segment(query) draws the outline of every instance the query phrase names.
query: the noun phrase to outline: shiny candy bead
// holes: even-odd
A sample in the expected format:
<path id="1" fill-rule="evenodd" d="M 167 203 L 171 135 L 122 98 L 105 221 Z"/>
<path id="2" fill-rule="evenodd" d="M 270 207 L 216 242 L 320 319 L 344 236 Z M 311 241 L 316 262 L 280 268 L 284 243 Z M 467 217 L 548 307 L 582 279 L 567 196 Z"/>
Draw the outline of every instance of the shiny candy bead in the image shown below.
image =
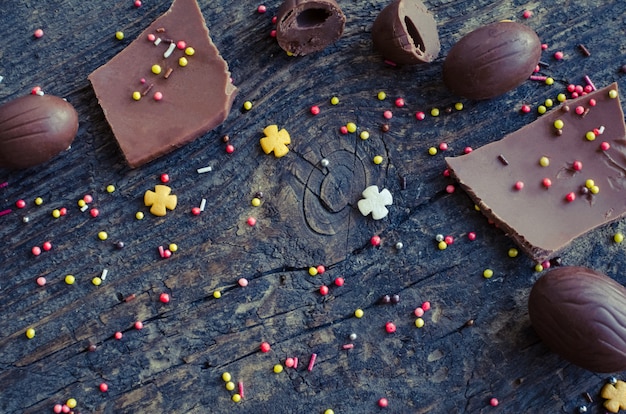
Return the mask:
<path id="1" fill-rule="evenodd" d="M 133 100 L 138 101 L 142 98 L 141 93 L 138 91 L 134 91 L 132 94 L 132 96 Z"/>
<path id="2" fill-rule="evenodd" d="M 539 163 L 542 167 L 546 167 L 550 165 L 550 161 L 548 157 L 544 156 L 540 158 Z"/>
<path id="3" fill-rule="evenodd" d="M 417 328 L 421 328 L 423 327 L 425 322 L 424 322 L 423 318 L 420 317 L 415 320 L 415 325 Z"/>
<path id="4" fill-rule="evenodd" d="M 230 382 L 232 379 L 232 377 L 230 373 L 228 372 L 224 372 L 221 377 L 222 377 L 222 380 L 226 382 Z"/>
<path id="5" fill-rule="evenodd" d="M 383 161 L 383 157 L 379 155 L 378 155 L 373 158 L 373 163 L 377 165 L 380 165 Z"/>
<path id="6" fill-rule="evenodd" d="M 564 126 L 564 122 L 560 119 L 558 119 L 554 121 L 554 127 L 559 130 L 563 128 Z"/>
<path id="7" fill-rule="evenodd" d="M 612 99 L 613 99 L 617 98 L 618 94 L 616 90 L 611 90 L 608 92 L 608 96 Z"/>
<path id="8" fill-rule="evenodd" d="M 97 277 L 92 278 L 92 284 L 96 286 L 100 286 L 102 284 L 102 280 L 101 278 L 96 276 Z"/>
<path id="9" fill-rule="evenodd" d="M 221 296 L 222 296 L 220 291 L 218 290 L 217 290 L 213 292 L 213 297 L 217 299 L 221 298 Z"/>
<path id="10" fill-rule="evenodd" d="M 104 241 L 105 240 L 108 238 L 108 234 L 104 231 L 102 231 L 98 233 L 98 237 L 99 239 Z"/>
<path id="11" fill-rule="evenodd" d="M 124 38 L 124 33 L 121 31 L 117 31 L 115 34 L 115 38 L 118 40 L 123 40 Z"/>
<path id="12" fill-rule="evenodd" d="M 378 91 L 377 98 L 382 101 L 383 100 L 386 98 L 386 93 L 384 91 L 380 91 L 379 93 Z"/>
<path id="13" fill-rule="evenodd" d="M 34 338 L 36 333 L 34 328 L 28 328 L 25 333 L 26 337 L 29 339 L 30 339 Z"/>
<path id="14" fill-rule="evenodd" d="M 362 140 L 367 140 L 370 136 L 369 132 L 367 131 L 362 131 L 359 136 Z M 350 131 L 353 132 L 355 131 Z"/>
<path id="15" fill-rule="evenodd" d="M 174 243 L 170 243 L 168 247 L 171 252 L 175 252 L 178 251 L 178 245 Z"/>
<path id="16" fill-rule="evenodd" d="M 252 102 L 248 101 L 245 101 L 243 105 L 243 109 L 247 111 L 252 109 L 253 105 Z"/>
<path id="17" fill-rule="evenodd" d="M 440 110 L 437 108 L 432 108 L 430 114 L 434 117 L 438 117 L 440 114 Z"/>
<path id="18" fill-rule="evenodd" d="M 335 96 L 331 98 L 330 102 L 332 105 L 336 105 L 339 104 L 339 98 Z"/>
<path id="19" fill-rule="evenodd" d="M 355 123 L 351 122 L 350 122 L 346 124 L 347 131 L 351 133 L 357 132 L 356 131 L 357 127 Z"/>
<path id="20" fill-rule="evenodd" d="M 106 191 L 109 193 L 111 193 L 115 192 L 116 189 L 114 185 L 109 185 L 106 187 Z"/>
<path id="21" fill-rule="evenodd" d="M 233 394 L 232 398 L 231 396 L 232 401 L 237 403 L 241 401 L 241 396 L 238 394 Z"/>
<path id="22" fill-rule="evenodd" d="M 59 218 L 61 215 L 61 213 L 59 209 L 54 209 L 52 212 L 52 216 L 55 218 Z"/>
<path id="23" fill-rule="evenodd" d="M 228 381 L 227 383 L 226 381 L 225 388 L 229 391 L 231 391 L 235 389 L 235 385 L 234 382 L 230 381 Z"/>
<path id="24" fill-rule="evenodd" d="M 508 255 L 510 258 L 514 258 L 518 256 L 518 250 L 515 248 L 510 248 L 508 251 Z"/>
<path id="25" fill-rule="evenodd" d="M 151 69 L 152 73 L 158 75 L 162 72 L 162 69 L 160 65 L 156 64 L 151 67 Z"/>
<path id="26" fill-rule="evenodd" d="M 545 84 L 548 85 L 553 85 L 554 83 L 554 79 L 550 77 L 547 77 L 545 80 Z"/>
<path id="27" fill-rule="evenodd" d="M 252 206 L 259 207 L 261 203 L 261 201 L 258 197 L 254 197 L 251 201 Z"/>
<path id="28" fill-rule="evenodd" d="M 444 241 L 440 241 L 438 244 L 439 251 L 440 250 L 445 250 L 448 246 L 448 244 Z"/>
<path id="29" fill-rule="evenodd" d="M 308 272 L 310 276 L 316 276 L 318 273 L 317 268 L 315 267 L 309 267 Z"/>
<path id="30" fill-rule="evenodd" d="M 283 365 L 279 364 L 275 364 L 273 368 L 273 372 L 277 374 L 283 372 Z"/>
<path id="31" fill-rule="evenodd" d="M 138 212 L 135 214 L 135 218 L 138 220 L 140 220 L 144 219 L 144 213 L 142 212 Z"/>
<path id="32" fill-rule="evenodd" d="M 178 61 L 179 66 L 182 67 L 186 67 L 188 65 L 188 61 L 186 57 L 180 57 Z"/>
<path id="33" fill-rule="evenodd" d="M 459 102 L 456 102 L 454 106 L 457 111 L 461 111 L 464 107 L 463 103 Z"/>
<path id="34" fill-rule="evenodd" d="M 493 277 L 494 271 L 490 269 L 485 269 L 483 272 L 483 277 L 487 279 Z"/>
<path id="35" fill-rule="evenodd" d="M 546 106 L 542 105 L 540 105 L 539 107 L 538 105 L 537 112 L 540 114 L 545 114 L 547 110 Z"/>
<path id="36" fill-rule="evenodd" d="M 430 147 L 428 150 L 429 155 L 433 156 L 437 154 L 437 148 L 435 147 Z"/>
<path id="37" fill-rule="evenodd" d="M 65 276 L 64 280 L 66 284 L 71 285 L 75 283 L 75 277 L 73 275 L 69 274 Z"/>
<path id="38" fill-rule="evenodd" d="M 624 240 L 624 234 L 620 232 L 616 233 L 615 233 L 613 237 L 614 242 L 618 243 L 622 243 Z"/>
<path id="39" fill-rule="evenodd" d="M 76 399 L 72 398 L 71 398 L 66 401 L 66 405 L 71 409 L 75 408 L 77 406 L 77 402 Z"/>
<path id="40" fill-rule="evenodd" d="M 354 313 L 355 317 L 360 319 L 361 318 L 364 316 L 364 311 L 361 309 L 356 309 Z"/>
<path id="41" fill-rule="evenodd" d="M 185 50 L 185 54 L 189 56 L 193 56 L 195 53 L 195 49 L 192 47 L 186 47 Z"/>

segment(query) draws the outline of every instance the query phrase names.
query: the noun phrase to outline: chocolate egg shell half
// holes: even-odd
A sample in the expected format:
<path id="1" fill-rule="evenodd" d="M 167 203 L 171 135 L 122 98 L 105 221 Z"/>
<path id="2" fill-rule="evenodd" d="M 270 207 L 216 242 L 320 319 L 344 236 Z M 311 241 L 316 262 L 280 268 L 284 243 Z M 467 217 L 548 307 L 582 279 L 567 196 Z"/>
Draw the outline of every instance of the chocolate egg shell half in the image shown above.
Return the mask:
<path id="1" fill-rule="evenodd" d="M 73 106 L 61 98 L 50 95 L 26 95 L 0 106 L 0 167 L 12 169 L 22 169 L 30 167 L 46 162 L 69 147 L 76 135 L 78 128 L 78 116 Z"/>
<path id="2" fill-rule="evenodd" d="M 493 98 L 513 89 L 525 81 L 533 72 L 540 59 L 541 53 L 541 43 L 535 32 L 527 26 L 512 21 L 503 21 L 481 27 L 471 32 L 459 40 L 450 50 L 444 61 L 443 70 L 443 80 L 448 89 L 455 94 L 464 97 L 477 100 Z"/>
<path id="3" fill-rule="evenodd" d="M 583 368 L 596 372 L 606 373 L 626 370 L 626 288 L 605 275 L 584 267 L 561 267 L 549 271 L 537 281 L 531 290 L 528 303 L 530 320 L 538 336 L 555 352 L 567 360 Z"/>
<path id="4" fill-rule="evenodd" d="M 377 17 L 372 27 L 372 36 L 374 47 L 387 59 L 398 64 L 431 63 L 438 55 L 440 51 L 440 44 L 435 19 L 428 11 L 425 5 L 419 0 L 395 0 L 382 10 Z"/>

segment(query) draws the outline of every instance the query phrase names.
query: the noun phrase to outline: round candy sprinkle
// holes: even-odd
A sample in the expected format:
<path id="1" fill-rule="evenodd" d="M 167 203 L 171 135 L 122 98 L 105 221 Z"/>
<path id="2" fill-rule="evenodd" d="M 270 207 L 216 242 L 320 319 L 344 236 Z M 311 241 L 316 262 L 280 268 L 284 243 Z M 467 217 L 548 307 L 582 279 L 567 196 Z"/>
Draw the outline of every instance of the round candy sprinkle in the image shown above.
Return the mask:
<path id="1" fill-rule="evenodd" d="M 41 253 L 41 248 L 37 246 L 33 246 L 35 247 L 32 247 L 31 252 L 34 256 L 39 256 Z"/>
<path id="2" fill-rule="evenodd" d="M 529 19 L 531 16 L 532 18 L 532 12 L 529 10 L 525 10 L 522 15 L 524 17 L 522 18 Z"/>
<path id="3" fill-rule="evenodd" d="M 461 102 L 456 102 L 454 106 L 457 111 L 461 111 L 464 107 L 463 103 Z"/>
<path id="4" fill-rule="evenodd" d="M 161 293 L 159 299 L 162 303 L 168 303 L 170 302 L 170 298 L 169 294 L 164 292 L 165 293 Z"/>
<path id="5" fill-rule="evenodd" d="M 577 160 L 573 162 L 572 167 L 573 169 L 577 171 L 581 171 L 583 166 L 581 161 L 579 161 Z"/>
<path id="6" fill-rule="evenodd" d="M 362 140 L 366 140 L 368 139 L 370 135 L 368 131 L 362 131 L 359 136 Z"/>
<path id="7" fill-rule="evenodd" d="M 336 286 L 340 287 L 344 285 L 344 278 L 340 277 L 337 277 L 334 282 Z"/>
<path id="8" fill-rule="evenodd" d="M 335 414 L 334 411 L 335 410 L 330 409 L 326 409 L 324 412 L 324 414 Z"/>
<path id="9" fill-rule="evenodd" d="M 310 111 L 312 115 L 318 115 L 320 113 L 320 109 L 319 106 L 315 105 L 313 106 L 311 106 Z"/>
<path id="10" fill-rule="evenodd" d="M 428 301 L 426 301 L 422 303 L 421 308 L 425 311 L 427 311 L 431 309 L 431 303 Z"/>
<path id="11" fill-rule="evenodd" d="M 351 133 L 353 133 L 355 132 L 357 128 L 356 124 L 352 122 L 348 122 L 346 125 L 347 131 Z"/>
<path id="12" fill-rule="evenodd" d="M 562 129 L 564 126 L 564 122 L 560 119 L 558 119 L 554 121 L 554 124 L 553 124 L 556 129 Z"/>
<path id="13" fill-rule="evenodd" d="M 554 58 L 557 60 L 562 60 L 564 56 L 564 53 L 560 51 L 558 51 L 554 53 Z"/>
<path id="14" fill-rule="evenodd" d="M 240 278 L 238 281 L 239 286 L 244 287 L 248 286 L 249 283 L 247 279 L 245 278 Z"/>
<path id="15" fill-rule="evenodd" d="M 122 332 L 118 331 L 116 333 L 115 331 L 114 338 L 117 340 L 121 340 L 123 336 Z"/>
<path id="16" fill-rule="evenodd" d="M 249 111 L 253 106 L 252 102 L 248 101 L 245 101 L 243 105 L 243 109 L 247 111 Z"/>
<path id="17" fill-rule="evenodd" d="M 508 251 L 508 255 L 510 258 L 514 258 L 517 257 L 519 252 L 518 251 L 516 248 L 510 248 Z"/>
<path id="18" fill-rule="evenodd" d="M 372 246 L 376 247 L 380 246 L 381 242 L 381 240 L 380 236 L 376 235 L 375 235 L 371 237 L 370 242 Z"/>
<path id="19" fill-rule="evenodd" d="M 262 342 L 260 346 L 260 348 L 261 352 L 266 353 L 270 351 L 271 347 L 269 343 L 267 342 Z"/>
<path id="20" fill-rule="evenodd" d="M 610 144 L 607 142 L 605 141 L 601 143 L 600 148 L 601 150 L 606 151 L 610 149 Z"/>
<path id="21" fill-rule="evenodd" d="M 42 276 L 41 276 L 36 279 L 36 283 L 40 286 L 44 286 L 47 282 L 46 278 Z"/>
<path id="22" fill-rule="evenodd" d="M 440 114 L 440 110 L 437 108 L 432 108 L 430 114 L 431 112 L 431 116 L 436 117 L 438 117 Z"/>
<path id="23" fill-rule="evenodd" d="M 231 391 L 235 389 L 235 385 L 234 382 L 230 381 L 228 381 L 227 383 L 226 381 L 225 388 L 229 391 Z"/>
<path id="24" fill-rule="evenodd" d="M 154 64 L 151 68 L 152 73 L 158 75 L 162 72 L 162 69 L 160 65 L 156 64 Z"/>
<path id="25" fill-rule="evenodd" d="M 386 98 L 386 93 L 384 91 L 380 91 L 379 93 L 378 91 L 377 98 L 382 101 L 383 100 Z"/>
<path id="26" fill-rule="evenodd" d="M 448 244 L 444 241 L 443 240 L 439 242 L 438 245 L 439 250 L 445 250 L 448 246 Z"/>
<path id="27" fill-rule="evenodd" d="M 241 396 L 238 394 L 233 394 L 232 398 L 231 396 L 232 401 L 237 403 L 241 401 Z"/>
<path id="28" fill-rule="evenodd" d="M 135 214 L 135 218 L 138 220 L 142 220 L 144 217 L 144 213 L 142 212 L 138 212 Z"/>
<path id="29" fill-rule="evenodd" d="M 108 238 L 108 234 L 104 231 L 100 231 L 98 234 L 98 237 L 99 239 L 104 241 L 105 240 Z"/>
<path id="30" fill-rule="evenodd" d="M 71 285 L 75 283 L 75 277 L 73 275 L 69 274 L 65 276 L 64 280 L 66 284 Z"/>
<path id="31" fill-rule="evenodd" d="M 573 202 L 575 200 L 576 196 L 574 192 L 571 192 L 567 194 L 566 197 L 565 197 L 568 202 Z"/>
<path id="32" fill-rule="evenodd" d="M 387 322 L 385 326 L 387 333 L 393 333 L 396 331 L 396 327 L 394 323 L 392 322 Z"/>
<path id="33" fill-rule="evenodd" d="M 72 398 L 71 398 L 66 401 L 66 405 L 71 409 L 75 408 L 77 406 L 77 402 L 76 399 Z"/>
<path id="34" fill-rule="evenodd" d="M 101 278 L 96 276 L 97 277 L 92 278 L 92 284 L 95 286 L 100 286 L 102 284 L 102 280 Z"/>
<path id="35" fill-rule="evenodd" d="M 387 398 L 380 398 L 378 401 L 378 405 L 382 408 L 386 408 L 388 406 L 388 402 Z"/>
<path id="36" fill-rule="evenodd" d="M 43 30 L 39 28 L 40 29 L 36 29 L 33 34 L 35 38 L 40 38 L 44 36 L 44 32 Z"/>
<path id="37" fill-rule="evenodd" d="M 158 91 L 154 93 L 153 98 L 156 101 L 161 101 L 163 98 L 163 94 L 160 92 Z"/>
<path id="38" fill-rule="evenodd" d="M 224 372 L 221 377 L 224 382 L 230 382 L 232 378 L 231 374 L 228 372 Z"/>
<path id="39" fill-rule="evenodd" d="M 221 298 L 221 292 L 218 290 L 217 290 L 213 292 L 213 297 L 217 299 Z"/>
<path id="40" fill-rule="evenodd" d="M 404 106 L 405 104 L 405 102 L 403 98 L 397 98 L 395 101 L 395 106 L 399 108 Z"/>
<path id="41" fill-rule="evenodd" d="M 275 364 L 273 368 L 273 372 L 277 374 L 283 372 L 284 367 L 280 364 Z"/>
<path id="42" fill-rule="evenodd" d="M 316 268 L 317 271 L 320 275 L 325 273 L 325 266 L 321 265 L 318 265 Z"/>
<path id="43" fill-rule="evenodd" d="M 193 56 L 195 53 L 195 49 L 192 47 L 189 47 L 185 48 L 185 54 L 189 56 Z M 183 66 L 185 65 L 180 65 Z"/>
<path id="44" fill-rule="evenodd" d="M 493 270 L 489 269 L 485 269 L 483 272 L 483 277 L 487 279 L 491 278 L 492 277 L 494 273 Z"/>
<path id="45" fill-rule="evenodd" d="M 540 105 L 539 107 L 538 105 L 537 112 L 540 114 L 544 114 L 547 110 L 546 106 L 542 105 Z"/>
<path id="46" fill-rule="evenodd" d="M 497 398 L 491 398 L 490 401 L 490 405 L 494 407 L 498 406 L 499 404 L 499 402 Z"/>
<path id="47" fill-rule="evenodd" d="M 135 0 L 134 2 L 134 6 L 137 8 L 141 7 L 142 3 L 140 0 Z"/>
<path id="48" fill-rule="evenodd" d="M 593 131 L 589 131 L 585 134 L 585 138 L 589 141 L 592 141 L 596 139 L 596 135 Z"/>
<path id="49" fill-rule="evenodd" d="M 144 326 L 142 321 L 136 321 L 134 324 L 134 328 L 137 330 L 139 330 L 143 329 Z"/>
<path id="50" fill-rule="evenodd" d="M 99 388 L 102 393 L 103 392 L 107 392 L 108 390 L 108 385 L 104 382 L 99 385 Z"/>
<path id="51" fill-rule="evenodd" d="M 324 158 L 320 161 L 321 166 L 325 168 L 329 166 L 330 165 L 330 161 L 328 159 Z"/>
<path id="52" fill-rule="evenodd" d="M 423 327 L 425 323 L 423 319 L 424 318 L 418 317 L 415 321 L 415 325 L 417 328 L 421 328 Z"/>
<path id="53" fill-rule="evenodd" d="M 184 50 L 187 46 L 186 42 L 182 40 L 176 43 L 176 47 L 180 50 Z"/>
<path id="54" fill-rule="evenodd" d="M 186 67 L 188 65 L 188 61 L 186 57 L 180 57 L 178 61 L 179 66 L 184 67 Z"/>
<path id="55" fill-rule="evenodd" d="M 118 40 L 123 40 L 124 38 L 124 33 L 121 31 L 117 31 L 115 34 L 115 38 Z"/>
<path id="56" fill-rule="evenodd" d="M 34 328 L 28 328 L 25 333 L 26 337 L 29 339 L 30 339 L 34 338 L 36 333 Z"/>
<path id="57" fill-rule="evenodd" d="M 547 188 L 549 188 L 552 184 L 551 180 L 547 177 L 542 180 L 542 185 Z"/>
<path id="58" fill-rule="evenodd" d="M 328 286 L 324 285 L 322 285 L 319 289 L 321 295 L 324 296 L 328 295 L 329 291 L 329 290 Z"/>
<path id="59" fill-rule="evenodd" d="M 425 113 L 420 111 L 419 111 L 415 113 L 415 118 L 418 120 L 424 120 L 425 118 Z"/>
<path id="60" fill-rule="evenodd" d="M 309 267 L 308 272 L 310 276 L 316 276 L 318 273 L 318 271 L 316 267 Z"/>
<path id="61" fill-rule="evenodd" d="M 383 112 L 383 117 L 388 120 L 392 118 L 393 117 L 393 113 L 391 111 L 387 110 Z"/>
<path id="62" fill-rule="evenodd" d="M 284 363 L 286 367 L 291 368 L 294 366 L 295 362 L 294 358 L 290 357 L 288 357 L 287 359 L 286 357 L 285 363 Z"/>
<path id="63" fill-rule="evenodd" d="M 618 94 L 616 90 L 611 90 L 608 92 L 608 96 L 612 99 L 613 99 L 617 98 Z"/>
<path id="64" fill-rule="evenodd" d="M 116 189 L 114 185 L 109 185 L 106 187 L 106 191 L 109 193 L 111 193 L 115 192 Z"/>
<path id="65" fill-rule="evenodd" d="M 430 147 L 428 150 L 429 155 L 433 156 L 437 154 L 437 148 L 435 147 Z"/>
<path id="66" fill-rule="evenodd" d="M 355 317 L 360 319 L 361 318 L 364 316 L 364 311 L 361 309 L 356 309 L 354 313 Z"/>
<path id="67" fill-rule="evenodd" d="M 256 207 L 260 206 L 261 202 L 260 198 L 256 197 L 254 197 L 251 201 L 251 205 Z"/>
<path id="68" fill-rule="evenodd" d="M 331 98 L 330 103 L 333 105 L 337 105 L 339 102 L 339 98 L 335 96 Z"/>
<path id="69" fill-rule="evenodd" d="M 548 85 L 553 85 L 554 83 L 554 79 L 551 77 L 547 77 L 545 80 L 545 84 Z"/>
<path id="70" fill-rule="evenodd" d="M 425 312 L 423 308 L 421 307 L 417 307 L 414 311 L 414 315 L 419 318 L 421 318 L 424 314 Z"/>
<path id="71" fill-rule="evenodd" d="M 521 181 L 517 181 L 514 186 L 517 191 L 518 189 L 518 191 L 523 189 L 524 187 L 524 183 Z"/>
<path id="72" fill-rule="evenodd" d="M 52 212 L 52 216 L 55 218 L 59 218 L 61 215 L 60 210 L 58 209 L 54 209 Z"/>
<path id="73" fill-rule="evenodd" d="M 624 234 L 620 232 L 618 232 L 614 234 L 613 238 L 614 242 L 618 243 L 622 243 L 624 239 Z"/>
<path id="74" fill-rule="evenodd" d="M 468 238 L 470 241 L 474 241 L 476 238 L 476 234 L 475 232 L 472 232 L 468 233 Z"/>
<path id="75" fill-rule="evenodd" d="M 247 224 L 251 227 L 255 226 L 256 224 L 256 219 L 253 217 L 249 217 L 247 220 Z"/>

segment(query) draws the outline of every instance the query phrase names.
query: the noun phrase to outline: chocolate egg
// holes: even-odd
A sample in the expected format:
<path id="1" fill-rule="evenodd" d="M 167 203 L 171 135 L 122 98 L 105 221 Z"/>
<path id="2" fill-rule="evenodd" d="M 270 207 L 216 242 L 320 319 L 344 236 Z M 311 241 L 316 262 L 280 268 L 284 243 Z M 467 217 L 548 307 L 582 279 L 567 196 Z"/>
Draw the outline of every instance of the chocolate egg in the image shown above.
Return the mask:
<path id="1" fill-rule="evenodd" d="M 527 26 L 509 21 L 503 21 L 481 27 L 467 34 L 452 47 L 444 61 L 443 70 L 443 81 L 453 94 L 472 99 L 489 99 L 500 95 L 517 87 L 532 74 L 540 59 L 541 51 L 541 43 L 535 32 Z"/>
<path id="2" fill-rule="evenodd" d="M 14 169 L 21 169 L 31 167 L 46 162 L 69 147 L 76 135 L 78 128 L 78 116 L 73 106 L 61 98 L 50 95 L 39 96 L 30 94 L 13 100 L 0 107 L 0 167 Z"/>
<path id="3" fill-rule="evenodd" d="M 626 370 L 626 288 L 605 275 L 584 267 L 560 267 L 548 272 L 536 282 L 530 293 L 528 304 L 530 320 L 538 336 L 554 351 L 567 360 L 590 371 L 605 373 Z"/>

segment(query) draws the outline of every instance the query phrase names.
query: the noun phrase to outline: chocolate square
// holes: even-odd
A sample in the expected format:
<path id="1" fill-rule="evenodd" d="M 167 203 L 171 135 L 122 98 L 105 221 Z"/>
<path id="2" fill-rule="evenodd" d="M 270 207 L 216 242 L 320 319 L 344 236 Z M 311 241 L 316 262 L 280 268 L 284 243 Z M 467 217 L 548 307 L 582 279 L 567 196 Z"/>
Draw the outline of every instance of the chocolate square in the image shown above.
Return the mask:
<path id="1" fill-rule="evenodd" d="M 577 237 L 597 227 L 626 215 L 626 131 L 622 109 L 617 95 L 618 87 L 614 84 L 576 99 L 567 101 L 530 124 L 496 142 L 484 146 L 466 155 L 445 159 L 451 172 L 485 215 L 509 235 L 525 252 L 539 262 L 556 254 Z M 540 165 L 541 157 L 548 157 L 549 166 Z"/>
<path id="2" fill-rule="evenodd" d="M 227 118 L 237 90 L 231 81 L 228 66 L 211 39 L 203 16 L 195 0 L 174 0 L 170 9 L 155 21 L 136 39 L 106 64 L 95 70 L 89 77 L 106 118 L 129 165 L 135 168 L 193 140 L 219 125 Z"/>

